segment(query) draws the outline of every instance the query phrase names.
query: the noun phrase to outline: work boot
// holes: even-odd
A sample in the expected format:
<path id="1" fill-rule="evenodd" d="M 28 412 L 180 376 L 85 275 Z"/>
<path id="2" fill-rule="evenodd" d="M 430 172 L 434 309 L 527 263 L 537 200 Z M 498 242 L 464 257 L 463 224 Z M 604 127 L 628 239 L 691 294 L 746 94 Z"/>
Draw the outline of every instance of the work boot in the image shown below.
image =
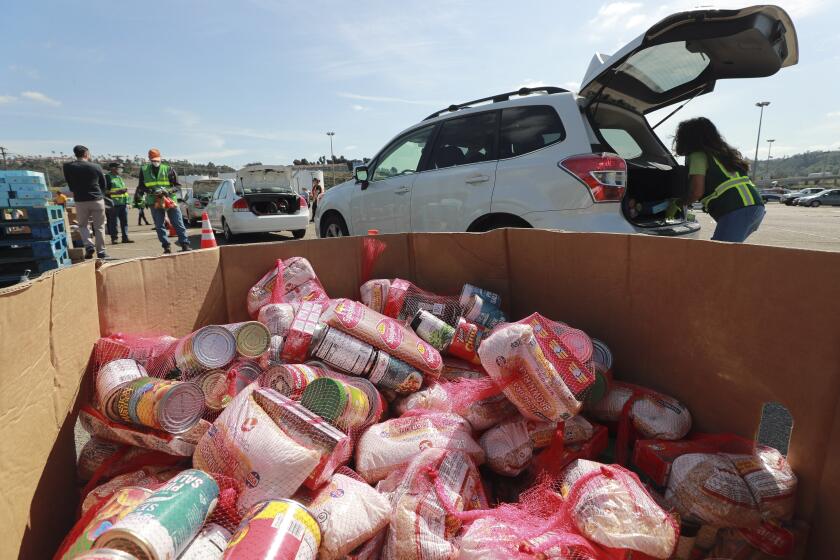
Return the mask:
<path id="1" fill-rule="evenodd" d="M 181 252 L 187 252 L 192 250 L 191 245 L 188 243 L 182 243 L 184 244 L 180 244 L 181 248 Z"/>
<path id="2" fill-rule="evenodd" d="M 134 243 L 134 241 L 128 238 L 124 238 L 122 241 L 122 243 Z"/>
<path id="3" fill-rule="evenodd" d="M 113 237 L 111 238 L 112 244 L 116 244 L 118 243 L 118 239 L 117 237 Z"/>
<path id="4" fill-rule="evenodd" d="M 165 254 L 170 254 L 172 253 L 170 245 L 163 248 L 164 255 Z"/>
<path id="5" fill-rule="evenodd" d="M 107 258 L 108 258 L 108 256 L 105 251 L 104 251 L 96 253 L 97 259 L 101 259 L 103 260 Z"/>
<path id="6" fill-rule="evenodd" d="M 87 247 L 85 253 L 85 259 L 92 259 L 95 253 L 95 249 L 92 247 Z"/>

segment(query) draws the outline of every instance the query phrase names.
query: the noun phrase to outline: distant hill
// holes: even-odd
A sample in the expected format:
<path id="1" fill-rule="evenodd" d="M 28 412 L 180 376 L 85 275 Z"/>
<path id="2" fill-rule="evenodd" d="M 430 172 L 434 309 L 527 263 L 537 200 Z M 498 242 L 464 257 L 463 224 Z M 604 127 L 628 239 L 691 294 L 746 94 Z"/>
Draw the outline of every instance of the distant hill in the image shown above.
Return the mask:
<path id="1" fill-rule="evenodd" d="M 48 177 L 50 187 L 57 188 L 63 187 L 66 183 L 63 176 L 62 166 L 65 161 L 70 161 L 70 158 L 46 157 L 36 157 L 22 156 L 13 159 L 7 163 L 7 169 L 23 169 L 44 172 Z M 227 165 L 216 165 L 211 162 L 207 163 L 197 163 L 180 160 L 172 161 L 163 160 L 171 165 L 179 176 L 188 175 L 205 175 L 214 176 L 220 173 L 233 172 L 237 170 Z M 93 160 L 101 165 L 107 173 L 107 164 L 113 161 L 118 161 L 124 165 L 123 175 L 135 176 L 139 174 L 139 169 L 142 162 L 138 160 L 130 160 L 121 158 L 107 159 L 98 158 Z"/>
<path id="2" fill-rule="evenodd" d="M 771 159 L 769 165 L 769 174 L 774 179 L 789 177 L 799 177 L 806 176 L 811 173 L 826 172 L 833 174 L 840 174 L 840 150 L 834 151 L 823 151 L 807 152 L 790 156 Z M 768 161 L 759 159 L 758 168 L 759 177 L 768 177 Z"/>

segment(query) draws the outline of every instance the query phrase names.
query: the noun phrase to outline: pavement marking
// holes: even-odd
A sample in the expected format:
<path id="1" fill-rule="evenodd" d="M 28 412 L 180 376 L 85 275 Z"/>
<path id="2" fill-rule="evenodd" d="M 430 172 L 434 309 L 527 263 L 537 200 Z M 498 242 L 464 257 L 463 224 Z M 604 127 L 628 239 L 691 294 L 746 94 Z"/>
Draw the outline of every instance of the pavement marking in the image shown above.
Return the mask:
<path id="1" fill-rule="evenodd" d="M 826 239 L 834 241 L 840 241 L 840 237 L 829 236 L 821 235 L 809 232 L 785 228 L 778 226 L 770 224 L 763 224 L 763 228 L 772 228 L 790 233 L 793 233 L 801 235 L 806 235 L 819 238 Z"/>

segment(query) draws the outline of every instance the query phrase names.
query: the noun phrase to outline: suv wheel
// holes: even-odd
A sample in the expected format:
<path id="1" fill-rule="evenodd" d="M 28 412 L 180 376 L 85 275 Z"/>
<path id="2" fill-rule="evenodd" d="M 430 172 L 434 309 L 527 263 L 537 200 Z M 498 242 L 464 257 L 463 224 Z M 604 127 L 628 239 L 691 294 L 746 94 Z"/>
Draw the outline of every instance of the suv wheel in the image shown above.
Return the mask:
<path id="1" fill-rule="evenodd" d="M 237 235 L 232 232 L 229 226 L 224 218 L 222 218 L 222 225 L 224 238 L 227 243 L 233 243 L 237 240 Z"/>
<path id="2" fill-rule="evenodd" d="M 339 237 L 348 236 L 349 234 L 346 224 L 341 216 L 336 213 L 330 213 L 321 220 L 321 237 Z"/>

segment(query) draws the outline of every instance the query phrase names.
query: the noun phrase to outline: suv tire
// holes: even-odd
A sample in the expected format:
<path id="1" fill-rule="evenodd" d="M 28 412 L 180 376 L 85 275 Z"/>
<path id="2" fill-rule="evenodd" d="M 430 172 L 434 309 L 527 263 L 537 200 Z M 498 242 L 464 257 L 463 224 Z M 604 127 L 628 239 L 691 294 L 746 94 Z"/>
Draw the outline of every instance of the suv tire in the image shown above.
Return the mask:
<path id="1" fill-rule="evenodd" d="M 340 214 L 333 212 L 326 215 L 321 221 L 321 237 L 339 237 L 348 236 L 349 232 L 346 223 Z"/>

